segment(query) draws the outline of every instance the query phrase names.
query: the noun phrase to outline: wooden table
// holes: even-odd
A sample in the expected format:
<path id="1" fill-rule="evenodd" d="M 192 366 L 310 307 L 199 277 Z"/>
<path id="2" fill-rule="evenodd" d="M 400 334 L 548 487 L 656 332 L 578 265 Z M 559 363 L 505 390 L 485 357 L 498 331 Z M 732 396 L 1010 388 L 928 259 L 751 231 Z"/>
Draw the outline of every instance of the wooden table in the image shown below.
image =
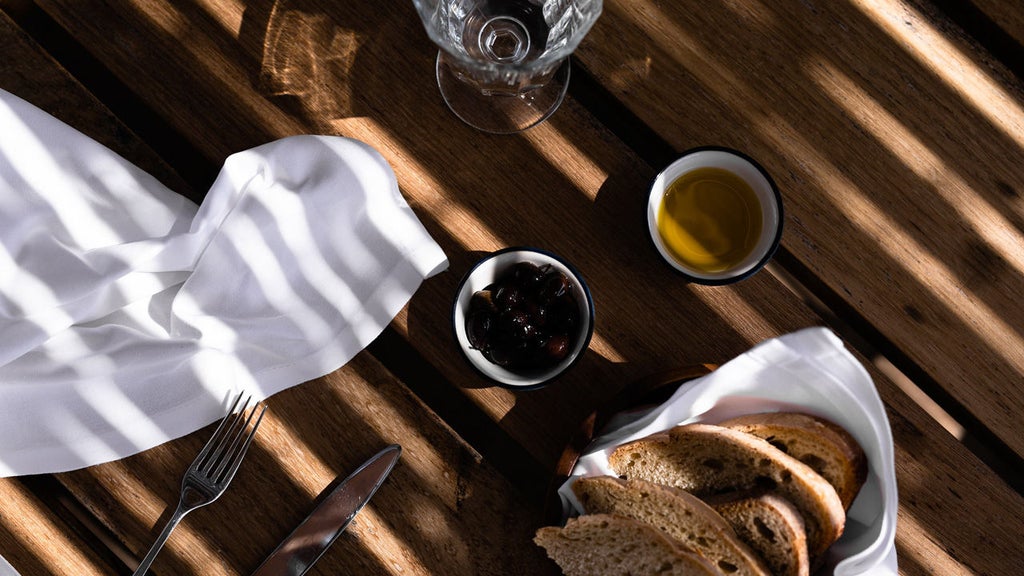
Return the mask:
<path id="1" fill-rule="evenodd" d="M 341 370 L 273 396 L 269 418 L 235 482 L 221 501 L 186 518 L 153 566 L 156 574 L 248 574 L 308 511 L 322 489 L 389 442 L 403 444 L 403 461 L 372 502 L 312 573 L 467 574 L 558 573 L 529 538 L 542 523 L 552 472 L 566 443 L 587 414 L 642 378 L 686 365 L 725 362 L 760 341 L 811 325 L 831 326 L 867 366 L 885 402 L 895 438 L 900 500 L 897 544 L 902 574 L 1013 574 L 1024 564 L 1022 483 L 1024 382 L 1024 134 L 1023 13 L 995 0 L 724 1 L 699 4 L 642 0 L 605 0 L 604 13 L 576 53 L 569 97 L 551 120 L 518 136 L 490 136 L 466 127 L 448 112 L 434 86 L 434 54 L 411 3 L 310 0 L 0 0 L 0 87 L 27 99 L 124 155 L 182 193 L 200 202 L 226 155 L 288 135 L 325 132 L 360 139 L 380 150 L 394 167 L 404 196 L 450 258 L 450 270 L 426 282 L 383 336 Z M 25 575 L 130 573 L 174 507 L 181 473 L 211 432 L 208 428 L 130 458 L 69 473 L 0 480 L 0 553 Z M 598 311 L 595 337 L 583 361 L 557 385 L 524 394 L 489 386 L 458 358 L 447 320 L 457 281 L 481 254 L 507 245 L 547 247 L 572 261 L 589 281 Z M 728 145 L 758 158 L 778 182 L 787 210 L 782 248 L 768 269 L 732 287 L 688 286 L 659 261 L 644 236 L 641 200 L 650 178 L 683 149 L 706 144 Z"/>

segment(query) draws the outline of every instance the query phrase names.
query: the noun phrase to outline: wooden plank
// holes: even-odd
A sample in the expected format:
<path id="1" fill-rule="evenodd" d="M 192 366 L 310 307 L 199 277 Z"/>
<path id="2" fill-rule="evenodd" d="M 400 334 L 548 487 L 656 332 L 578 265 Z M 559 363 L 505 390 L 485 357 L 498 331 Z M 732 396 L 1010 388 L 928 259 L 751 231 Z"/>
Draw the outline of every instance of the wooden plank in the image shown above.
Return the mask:
<path id="1" fill-rule="evenodd" d="M 94 549 L 91 542 L 80 537 L 64 519 L 56 514 L 17 479 L 0 479 L 0 555 L 7 561 L 23 576 L 36 576 L 54 574 L 99 575 L 116 573 L 114 569 Z"/>
<path id="2" fill-rule="evenodd" d="M 190 188 L 170 166 L 78 82 L 74 79 L 3 11 L 0 11 L 0 50 L 6 56 L 0 60 L 0 88 L 25 99 L 73 127 L 96 127 L 89 135 L 153 175 L 170 188 L 186 195 L 190 194 Z M 9 8 L 5 0 L 0 6 L 4 10 Z"/>
<path id="3" fill-rule="evenodd" d="M 920 7 L 927 10 L 932 3 L 957 25 L 962 28 L 1005 66 L 1012 70 L 1020 79 L 1024 77 L 1024 11 L 1019 3 L 995 0 L 935 0 Z"/>
<path id="4" fill-rule="evenodd" d="M 433 80 L 434 51 L 424 35 L 406 30 L 417 22 L 412 8 L 401 2 L 391 11 L 371 10 L 356 3 L 286 2 L 276 6 L 308 21 L 296 30 L 314 30 L 315 38 L 289 38 L 289 47 L 264 45 L 263 39 L 275 39 L 274 21 L 227 2 L 190 10 L 159 3 L 56 2 L 40 4 L 124 81 L 130 80 L 142 98 L 215 163 L 231 153 L 282 136 L 305 132 L 330 132 L 362 139 L 382 151 L 396 171 L 403 193 L 449 256 L 451 271 L 427 282 L 395 324 L 427 358 L 458 358 L 449 329 L 449 306 L 460 277 L 483 252 L 514 244 L 533 244 L 559 252 L 580 267 L 597 299 L 597 333 L 586 361 L 556 387 L 525 396 L 489 386 L 461 361 L 437 363 L 442 373 L 520 440 L 539 461 L 553 464 L 573 426 L 597 403 L 632 379 L 683 364 L 724 361 L 763 338 L 820 322 L 768 275 L 760 275 L 733 288 L 718 289 L 686 285 L 656 258 L 644 235 L 638 196 L 655 173 L 570 100 L 552 121 L 517 137 L 503 138 L 479 133 L 457 122 L 440 101 Z M 323 41 L 353 48 L 350 69 L 331 71 L 331 62 L 308 63 L 311 86 L 297 86 L 288 98 L 271 97 L 254 80 L 273 73 L 263 67 L 266 52 L 302 49 Z M 344 111 L 326 104 L 333 94 L 349 94 Z M 169 31 L 183 31 L 187 22 L 187 47 Z M 654 322 L 666 312 L 680 316 L 676 322 Z M 407 18 L 394 20 L 400 6 Z M 712 330 L 715 338 L 706 338 L 701 330 Z"/>
<path id="5" fill-rule="evenodd" d="M 259 11 L 228 4 L 176 9 L 151 1 L 147 6 L 82 2 L 47 2 L 44 7 L 121 78 L 132 81 L 141 97 L 213 160 L 241 148 L 296 131 L 324 131 L 358 137 L 379 148 L 395 167 L 404 193 L 451 258 L 451 272 L 426 283 L 395 325 L 416 349 L 435 363 L 435 368 L 547 467 L 552 467 L 561 447 L 583 415 L 635 377 L 693 362 L 723 362 L 764 337 L 822 322 L 767 273 L 730 289 L 709 289 L 683 285 L 656 260 L 643 237 L 638 197 L 653 171 L 570 100 L 551 122 L 516 138 L 495 138 L 466 129 L 447 114 L 432 88 L 432 51 L 424 38 L 409 32 L 419 24 L 406 4 L 383 10 L 358 4 L 278 3 L 278 9 L 300 6 L 317 38 L 357 47 L 348 66 L 331 72 L 315 61 L 318 51 L 303 52 L 307 75 L 317 79 L 287 98 L 267 96 L 253 82 L 262 72 L 270 19 Z M 447 311 L 458 278 L 481 252 L 512 243 L 534 243 L 564 253 L 584 271 L 598 302 L 598 331 L 592 350 L 577 369 L 553 387 L 525 395 L 487 387 L 459 359 L 448 334 Z M 1019 560 L 1012 519 L 981 526 L 982 518 L 1019 518 L 1021 500 L 884 378 L 874 374 L 892 411 L 903 497 L 900 539 L 905 574 L 926 574 L 933 568 L 1005 572 Z M 987 510 L 966 526 L 946 520 L 963 509 Z M 188 29 L 187 50 L 167 31 Z M 347 98 L 343 107 L 330 104 L 335 93 Z M 963 543 L 988 552 L 970 553 Z M 622 215 L 634 212 L 637 218 L 623 222 Z"/>
<path id="6" fill-rule="evenodd" d="M 105 550 L 103 542 L 88 534 L 88 529 L 65 508 L 54 501 L 55 494 L 36 494 L 40 481 L 23 482 L 19 479 L 2 479 L 0 483 L 0 554 L 23 576 L 58 574 L 113 574 L 124 568 Z M 0 11 L 0 52 L 5 56 L 0 61 L 0 87 L 25 98 L 72 125 L 103 128 L 93 131 L 94 137 L 159 178 L 166 184 L 184 188 L 184 184 L 165 163 L 73 79 L 4 13 Z"/>
<path id="7" fill-rule="evenodd" d="M 228 491 L 214 504 L 191 513 L 175 531 L 153 565 L 154 574 L 248 575 L 313 508 L 319 494 L 386 445 L 397 442 L 404 448 L 399 463 L 373 499 L 317 565 L 317 573 L 392 574 L 506 574 L 512 567 L 529 574 L 547 574 L 552 566 L 531 540 L 543 512 L 541 505 L 524 500 L 520 492 L 497 473 L 369 355 L 361 354 L 342 370 L 275 395 L 268 402 L 269 407 L 255 441 Z M 212 432 L 214 426 L 124 460 L 60 475 L 59 479 L 111 530 L 123 536 L 127 547 L 142 556 L 177 503 L 181 475 Z"/>
<path id="8" fill-rule="evenodd" d="M 784 247 L 850 310 L 855 311 L 889 343 L 1019 455 L 1024 453 L 1016 415 L 1024 406 L 1024 390 L 1014 384 L 1024 375 L 1024 338 L 1019 328 L 1024 314 L 1017 302 L 1024 285 L 1024 207 L 1019 200 L 1024 178 L 1018 169 L 1024 146 L 1024 90 L 966 40 L 952 35 L 956 28 L 932 20 L 900 0 L 810 4 L 796 0 L 772 3 L 724 2 L 693 11 L 682 4 L 612 1 L 577 54 L 581 64 L 643 121 L 678 150 L 707 142 L 736 147 L 761 160 L 782 188 L 787 214 Z M 664 40 L 622 43 L 621 36 Z"/>
<path id="9" fill-rule="evenodd" d="M 980 13 L 984 14 L 986 18 L 1001 29 L 1016 42 L 1019 46 L 1024 45 L 1024 10 L 1021 10 L 1021 6 L 1012 2 L 999 2 L 995 0 L 971 0 Z"/>

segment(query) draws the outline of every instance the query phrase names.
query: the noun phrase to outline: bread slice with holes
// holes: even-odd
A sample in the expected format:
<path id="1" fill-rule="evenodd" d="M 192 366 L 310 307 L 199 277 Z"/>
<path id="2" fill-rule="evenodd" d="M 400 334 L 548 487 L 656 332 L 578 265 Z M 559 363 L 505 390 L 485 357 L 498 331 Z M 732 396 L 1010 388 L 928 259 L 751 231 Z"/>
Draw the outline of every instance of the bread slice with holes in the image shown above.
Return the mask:
<path id="1" fill-rule="evenodd" d="M 736 535 L 732 528 L 715 510 L 699 499 L 685 491 L 640 480 L 623 480 L 609 476 L 582 477 L 573 483 L 572 489 L 587 514 L 614 514 L 635 519 L 657 528 L 695 550 L 727 576 L 771 576 L 768 568 Z"/>
<path id="2" fill-rule="evenodd" d="M 730 524 L 739 539 L 749 546 L 762 559 L 774 576 L 809 576 L 810 564 L 805 527 L 799 511 L 786 499 L 775 494 L 745 492 L 710 497 L 707 503 Z"/>
<path id="3" fill-rule="evenodd" d="M 634 519 L 605 514 L 594 514 L 569 519 L 564 527 L 541 527 L 533 539 L 561 569 L 566 576 L 625 576 L 645 574 L 657 574 L 661 576 L 720 576 L 719 572 L 706 560 L 654 527 Z"/>
<path id="4" fill-rule="evenodd" d="M 636 478 L 684 489 L 702 498 L 714 494 L 760 488 L 776 493 L 792 502 L 800 512 L 805 523 L 809 552 L 813 563 L 841 536 L 845 523 L 845 512 L 837 493 L 830 483 L 811 468 L 763 440 L 746 433 L 719 426 L 704 424 L 690 424 L 676 427 L 618 447 L 609 455 L 609 464 L 618 475 L 631 479 Z"/>
<path id="5" fill-rule="evenodd" d="M 849 432 L 840 426 L 826 419 L 808 414 L 791 412 L 777 412 L 746 415 L 725 421 L 719 425 L 760 437 L 781 450 L 812 468 L 832 484 L 839 496 L 845 510 L 849 509 L 867 478 L 868 469 L 866 456 L 862 448 Z"/>

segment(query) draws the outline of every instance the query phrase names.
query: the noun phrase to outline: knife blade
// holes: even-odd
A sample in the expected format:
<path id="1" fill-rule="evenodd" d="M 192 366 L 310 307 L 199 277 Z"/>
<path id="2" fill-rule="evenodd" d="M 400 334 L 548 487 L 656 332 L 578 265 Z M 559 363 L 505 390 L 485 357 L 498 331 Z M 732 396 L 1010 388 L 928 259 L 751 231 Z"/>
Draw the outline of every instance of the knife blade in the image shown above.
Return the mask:
<path id="1" fill-rule="evenodd" d="M 279 545 L 252 574 L 252 576 L 301 576 L 318 560 L 347 527 L 360 509 L 365 505 L 381 485 L 396 463 L 401 453 L 401 447 L 396 444 L 387 447 L 369 459 L 333 489 L 297 527 Z"/>

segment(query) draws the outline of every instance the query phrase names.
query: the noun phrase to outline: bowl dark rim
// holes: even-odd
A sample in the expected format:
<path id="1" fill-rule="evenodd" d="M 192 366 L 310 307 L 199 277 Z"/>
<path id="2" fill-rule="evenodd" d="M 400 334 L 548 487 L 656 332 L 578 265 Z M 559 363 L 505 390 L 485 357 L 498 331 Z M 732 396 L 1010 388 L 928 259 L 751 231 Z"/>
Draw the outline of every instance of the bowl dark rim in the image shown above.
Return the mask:
<path id="1" fill-rule="evenodd" d="M 543 249 L 526 246 L 512 246 L 495 251 L 480 259 L 464 274 L 457 287 L 451 308 L 450 320 L 453 337 L 464 359 L 472 369 L 484 378 L 506 389 L 522 391 L 527 391 L 539 389 L 548 385 L 563 375 L 583 357 L 589 346 L 594 330 L 596 319 L 596 314 L 593 298 L 589 287 L 576 267 L 558 255 Z M 579 283 L 586 300 L 589 320 L 588 325 L 579 353 L 559 371 L 548 378 L 534 384 L 526 385 L 515 385 L 497 379 L 489 375 L 476 366 L 468 356 L 469 352 L 459 340 L 456 328 L 456 313 L 459 297 L 470 277 L 482 264 L 498 256 L 510 252 L 531 252 L 541 254 L 557 261 L 568 269 L 572 275 L 574 280 Z"/>
<path id="2" fill-rule="evenodd" d="M 694 283 L 703 285 L 718 286 L 736 283 L 749 277 L 762 269 L 773 257 L 780 245 L 784 226 L 784 212 L 781 194 L 774 180 L 763 166 L 748 155 L 735 149 L 722 146 L 708 145 L 688 149 L 679 154 L 674 162 L 686 156 L 703 151 L 716 151 L 732 154 L 750 163 L 766 179 L 775 198 L 775 202 L 778 209 L 778 224 L 775 235 L 770 246 L 764 255 L 757 263 L 744 273 L 734 276 L 718 279 L 701 278 L 690 274 L 673 266 L 667 262 L 658 249 L 654 239 L 651 234 L 647 234 L 649 244 L 659 259 L 663 261 L 670 270 Z M 667 166 L 656 175 L 647 188 L 647 198 L 649 198 L 655 182 L 667 168 Z M 649 229 L 647 213 L 648 203 L 643 204 L 643 214 L 645 229 Z"/>

